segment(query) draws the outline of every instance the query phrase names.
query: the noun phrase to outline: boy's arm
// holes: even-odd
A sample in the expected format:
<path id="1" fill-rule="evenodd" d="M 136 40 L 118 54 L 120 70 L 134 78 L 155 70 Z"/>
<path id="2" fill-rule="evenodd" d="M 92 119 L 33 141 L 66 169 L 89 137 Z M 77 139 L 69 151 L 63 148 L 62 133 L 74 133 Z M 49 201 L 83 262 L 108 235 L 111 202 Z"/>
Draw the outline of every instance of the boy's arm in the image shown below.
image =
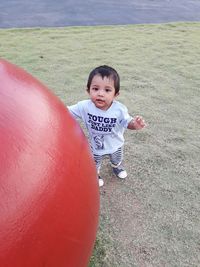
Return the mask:
<path id="1" fill-rule="evenodd" d="M 137 116 L 131 120 L 128 124 L 127 128 L 133 130 L 139 130 L 145 127 L 146 125 L 144 120 L 141 116 Z"/>
<path id="2" fill-rule="evenodd" d="M 79 107 L 79 105 L 77 104 L 69 106 L 67 106 L 67 107 L 72 116 L 76 119 L 81 119 L 82 118 L 81 113 Z"/>

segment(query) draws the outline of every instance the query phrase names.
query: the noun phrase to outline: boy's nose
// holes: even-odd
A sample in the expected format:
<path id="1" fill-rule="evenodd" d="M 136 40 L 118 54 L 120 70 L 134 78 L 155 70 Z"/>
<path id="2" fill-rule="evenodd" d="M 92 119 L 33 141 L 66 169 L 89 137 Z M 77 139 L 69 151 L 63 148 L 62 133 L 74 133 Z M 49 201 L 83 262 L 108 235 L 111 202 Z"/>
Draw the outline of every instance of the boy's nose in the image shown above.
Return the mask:
<path id="1" fill-rule="evenodd" d="M 104 94 L 103 90 L 99 90 L 98 93 L 99 96 L 103 96 Z"/>

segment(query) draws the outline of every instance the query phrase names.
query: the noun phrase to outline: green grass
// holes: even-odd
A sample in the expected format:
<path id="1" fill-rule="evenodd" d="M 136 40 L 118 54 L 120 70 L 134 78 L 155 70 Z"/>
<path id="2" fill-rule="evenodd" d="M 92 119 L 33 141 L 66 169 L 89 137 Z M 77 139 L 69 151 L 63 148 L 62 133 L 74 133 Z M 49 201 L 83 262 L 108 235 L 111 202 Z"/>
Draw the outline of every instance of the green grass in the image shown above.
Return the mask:
<path id="1" fill-rule="evenodd" d="M 101 205 L 100 226 L 96 244 L 90 267 L 107 266 L 113 267 L 146 266 L 200 266 L 200 156 L 200 23 L 175 23 L 173 24 L 113 26 L 30 29 L 22 29 L 0 30 L 0 56 L 22 67 L 47 85 L 64 103 L 71 104 L 87 97 L 85 90 L 87 77 L 90 70 L 95 67 L 102 64 L 108 64 L 117 69 L 121 77 L 121 93 L 118 99 L 127 106 L 131 114 L 141 114 L 146 120 L 149 126 L 144 131 L 136 132 L 126 131 L 125 160 L 129 177 L 123 184 L 115 180 L 107 164 L 103 166 L 106 184 L 101 193 Z"/>
<path id="2" fill-rule="evenodd" d="M 104 266 L 105 262 L 109 261 L 108 260 L 107 257 L 109 257 L 109 254 L 107 254 L 107 250 L 111 247 L 111 242 L 108 237 L 106 237 L 103 233 L 101 225 L 100 227 L 97 236 L 93 252 L 93 254 L 90 260 L 90 264 L 89 267 L 100 267 Z"/>

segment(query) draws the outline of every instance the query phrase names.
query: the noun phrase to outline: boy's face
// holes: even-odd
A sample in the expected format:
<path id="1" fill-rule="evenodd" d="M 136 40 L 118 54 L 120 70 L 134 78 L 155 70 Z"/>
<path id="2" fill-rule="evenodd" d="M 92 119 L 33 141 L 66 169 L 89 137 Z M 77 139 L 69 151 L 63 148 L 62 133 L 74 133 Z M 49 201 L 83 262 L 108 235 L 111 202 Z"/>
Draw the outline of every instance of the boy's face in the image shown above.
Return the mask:
<path id="1" fill-rule="evenodd" d="M 113 101 L 118 95 L 120 93 L 115 94 L 114 82 L 113 79 L 110 78 L 105 76 L 103 79 L 100 75 L 95 75 L 92 80 L 90 87 L 88 90 L 88 92 L 90 96 L 90 98 L 97 108 L 104 110 L 107 110 L 111 105 Z"/>

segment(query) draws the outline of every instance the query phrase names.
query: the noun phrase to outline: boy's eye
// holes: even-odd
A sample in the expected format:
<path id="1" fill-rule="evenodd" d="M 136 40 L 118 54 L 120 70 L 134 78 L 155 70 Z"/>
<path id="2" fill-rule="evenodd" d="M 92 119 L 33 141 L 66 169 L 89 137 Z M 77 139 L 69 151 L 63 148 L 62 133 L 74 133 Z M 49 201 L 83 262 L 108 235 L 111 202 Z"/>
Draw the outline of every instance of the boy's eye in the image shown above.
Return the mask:
<path id="1" fill-rule="evenodd" d="M 105 89 L 106 92 L 111 92 L 111 89 Z"/>
<path id="2" fill-rule="evenodd" d="M 98 88 L 96 87 L 91 88 L 95 91 L 98 91 Z"/>

